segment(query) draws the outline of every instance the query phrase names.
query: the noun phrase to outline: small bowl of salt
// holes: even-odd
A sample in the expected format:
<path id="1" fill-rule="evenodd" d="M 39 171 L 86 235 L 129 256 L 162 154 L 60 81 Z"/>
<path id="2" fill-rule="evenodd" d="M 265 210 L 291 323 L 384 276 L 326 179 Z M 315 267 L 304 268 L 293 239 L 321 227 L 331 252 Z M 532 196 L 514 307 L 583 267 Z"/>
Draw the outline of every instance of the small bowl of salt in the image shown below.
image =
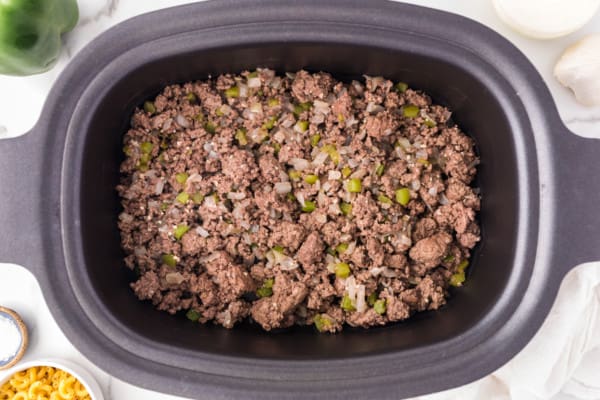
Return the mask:
<path id="1" fill-rule="evenodd" d="M 20 316 L 15 311 L 0 306 L 0 370 L 7 369 L 15 365 L 23 356 L 28 344 L 28 335 L 26 327 Z"/>

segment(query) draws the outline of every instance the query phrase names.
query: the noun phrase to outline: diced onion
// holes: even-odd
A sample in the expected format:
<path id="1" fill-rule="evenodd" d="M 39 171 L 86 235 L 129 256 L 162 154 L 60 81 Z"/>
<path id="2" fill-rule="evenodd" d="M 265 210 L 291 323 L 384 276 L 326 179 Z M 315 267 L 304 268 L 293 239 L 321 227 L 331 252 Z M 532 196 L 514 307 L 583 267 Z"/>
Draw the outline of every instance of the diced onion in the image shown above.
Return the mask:
<path id="1" fill-rule="evenodd" d="M 119 217 L 120 220 L 125 223 L 129 223 L 133 221 L 134 219 L 134 217 L 127 213 L 124 212 L 120 214 Z"/>
<path id="2" fill-rule="evenodd" d="M 398 271 L 392 269 L 387 267 L 384 267 L 382 271 L 382 275 L 386 277 L 393 278 L 398 276 Z"/>
<path id="3" fill-rule="evenodd" d="M 310 168 L 310 164 L 307 159 L 299 158 L 291 158 L 289 162 L 293 167 L 295 170 L 302 171 L 307 169 Z"/>
<path id="4" fill-rule="evenodd" d="M 233 200 L 241 200 L 245 198 L 246 196 L 247 195 L 243 192 L 229 192 L 227 195 L 228 199 Z"/>
<path id="5" fill-rule="evenodd" d="M 330 170 L 328 174 L 328 179 L 331 180 L 337 180 L 341 179 L 341 172 L 336 170 Z"/>
<path id="6" fill-rule="evenodd" d="M 196 232 L 202 237 L 205 238 L 209 236 L 209 232 L 205 229 L 202 227 L 200 226 L 196 228 Z"/>
<path id="7" fill-rule="evenodd" d="M 446 197 L 444 193 L 441 193 L 438 199 L 439 203 L 442 205 L 447 205 L 449 202 L 448 198 Z"/>
<path id="8" fill-rule="evenodd" d="M 258 114 L 262 113 L 262 105 L 259 103 L 254 103 L 250 105 L 250 110 L 252 113 L 256 113 Z"/>
<path id="9" fill-rule="evenodd" d="M 287 182 L 279 182 L 275 183 L 274 187 L 276 192 L 279 194 L 285 194 L 291 192 L 292 187 L 290 182 L 289 181 Z"/>
<path id="10" fill-rule="evenodd" d="M 322 166 L 325 162 L 328 156 L 328 154 L 324 152 L 319 152 L 315 157 L 313 161 L 313 165 L 316 166 Z"/>
<path id="11" fill-rule="evenodd" d="M 259 77 L 253 77 L 249 79 L 248 80 L 248 87 L 251 88 L 259 88 L 261 85 L 261 81 Z"/>
<path id="12" fill-rule="evenodd" d="M 166 274 L 165 279 L 168 284 L 173 284 L 178 285 L 182 283 L 185 279 L 181 273 L 177 272 L 174 272 Z"/>
<path id="13" fill-rule="evenodd" d="M 316 112 L 324 114 L 328 114 L 330 110 L 329 108 L 329 104 L 326 102 L 319 100 L 314 100 L 313 104 L 315 111 Z"/>
<path id="14" fill-rule="evenodd" d="M 365 296 L 365 285 L 360 284 L 362 285 L 357 285 L 356 302 L 356 308 L 357 312 L 362 312 L 366 311 L 367 307 Z"/>
<path id="15" fill-rule="evenodd" d="M 165 183 L 164 179 L 161 178 L 160 180 L 159 178 L 155 186 L 155 194 L 158 195 L 162 194 L 165 184 Z"/>
<path id="16" fill-rule="evenodd" d="M 175 118 L 176 123 L 184 128 L 189 128 L 190 126 L 190 124 L 185 117 L 181 114 L 177 114 Z"/>
<path id="17" fill-rule="evenodd" d="M 248 89 L 247 85 L 240 83 L 238 83 L 239 92 L 239 96 L 240 98 L 244 98 L 248 97 Z"/>

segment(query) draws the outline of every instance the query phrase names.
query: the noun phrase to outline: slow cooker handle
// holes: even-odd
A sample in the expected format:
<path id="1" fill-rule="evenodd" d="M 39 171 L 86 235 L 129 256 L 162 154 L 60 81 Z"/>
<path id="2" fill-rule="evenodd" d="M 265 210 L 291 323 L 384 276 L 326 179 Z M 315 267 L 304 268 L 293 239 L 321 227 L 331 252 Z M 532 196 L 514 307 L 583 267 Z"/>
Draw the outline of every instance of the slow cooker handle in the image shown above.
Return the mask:
<path id="1" fill-rule="evenodd" d="M 0 140 L 0 262 L 7 262 L 22 265 L 34 273 L 39 268 L 42 257 L 42 235 L 40 227 L 41 219 L 41 205 L 44 200 L 42 195 L 41 188 L 44 172 L 42 168 L 43 152 L 42 136 L 32 131 L 22 136 L 8 139 Z"/>
<path id="2" fill-rule="evenodd" d="M 561 255 L 561 263 L 569 270 L 582 263 L 594 261 L 600 261 L 600 140 L 582 137 L 574 134 L 563 126 L 558 139 L 557 156 L 555 162 L 557 173 L 556 202 L 557 215 L 556 236 L 558 240 L 555 245 L 559 246 L 556 253 Z"/>

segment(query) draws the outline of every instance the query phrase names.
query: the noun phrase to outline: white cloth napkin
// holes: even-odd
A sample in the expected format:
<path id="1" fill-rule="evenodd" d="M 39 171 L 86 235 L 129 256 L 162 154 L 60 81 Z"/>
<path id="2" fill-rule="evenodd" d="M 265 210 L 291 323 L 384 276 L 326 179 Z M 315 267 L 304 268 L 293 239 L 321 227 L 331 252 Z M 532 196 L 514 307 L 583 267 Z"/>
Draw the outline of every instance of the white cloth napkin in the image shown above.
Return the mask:
<path id="1" fill-rule="evenodd" d="M 448 400 L 452 399 L 471 400 L 594 400 L 600 400 L 600 262 L 583 264 L 571 271 L 562 282 L 556 301 L 542 327 L 529 344 L 513 359 L 494 373 L 480 380 L 465 386 L 431 395 L 418 397 L 413 400 Z"/>

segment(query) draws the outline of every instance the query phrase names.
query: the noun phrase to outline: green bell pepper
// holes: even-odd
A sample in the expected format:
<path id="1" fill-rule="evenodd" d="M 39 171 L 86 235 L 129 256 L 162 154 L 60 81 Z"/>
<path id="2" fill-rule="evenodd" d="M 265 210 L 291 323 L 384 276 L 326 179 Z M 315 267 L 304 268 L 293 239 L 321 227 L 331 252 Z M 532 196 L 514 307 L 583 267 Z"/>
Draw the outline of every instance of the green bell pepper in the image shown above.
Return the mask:
<path id="1" fill-rule="evenodd" d="M 52 68 L 58 58 L 61 46 L 61 34 L 68 32 L 74 28 L 79 18 L 79 12 L 76 0 L 0 0 L 0 74 L 15 75 L 29 75 L 44 72 Z"/>

